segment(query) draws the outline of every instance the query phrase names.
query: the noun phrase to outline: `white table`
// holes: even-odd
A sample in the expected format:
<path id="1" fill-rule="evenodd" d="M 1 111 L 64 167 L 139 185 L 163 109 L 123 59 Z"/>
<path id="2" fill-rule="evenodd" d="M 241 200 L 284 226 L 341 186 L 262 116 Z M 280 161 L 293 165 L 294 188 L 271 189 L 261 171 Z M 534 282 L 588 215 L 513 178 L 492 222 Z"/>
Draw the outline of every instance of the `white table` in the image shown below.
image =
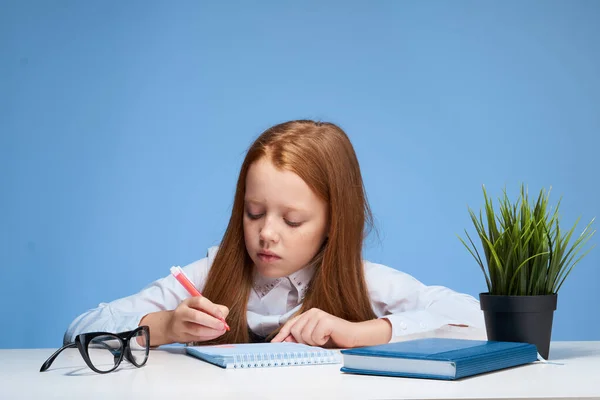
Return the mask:
<path id="1" fill-rule="evenodd" d="M 68 349 L 59 356 L 48 371 L 40 374 L 39 367 L 55 349 L 16 349 L 0 350 L 0 399 L 71 398 L 87 399 L 154 399 L 158 398 L 201 399 L 217 398 L 234 399 L 258 398 L 279 400 L 291 398 L 361 399 L 370 398 L 384 399 L 441 398 L 449 399 L 498 398 L 600 398 L 600 342 L 552 342 L 549 361 L 564 363 L 560 365 L 538 363 L 464 379 L 459 381 L 444 381 L 353 375 L 340 373 L 340 365 L 312 366 L 300 366 L 239 370 L 225 370 L 182 353 L 183 348 L 168 348 L 152 350 L 147 365 L 138 369 L 124 361 L 116 372 L 102 375 L 95 373 L 88 368 L 76 349 Z"/>

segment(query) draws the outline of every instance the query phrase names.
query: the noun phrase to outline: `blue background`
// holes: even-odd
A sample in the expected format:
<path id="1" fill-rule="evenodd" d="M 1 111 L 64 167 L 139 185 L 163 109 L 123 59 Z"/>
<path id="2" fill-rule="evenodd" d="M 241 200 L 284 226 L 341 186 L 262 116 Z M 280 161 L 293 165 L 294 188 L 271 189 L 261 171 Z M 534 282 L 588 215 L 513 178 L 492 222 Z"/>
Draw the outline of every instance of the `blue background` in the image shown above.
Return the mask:
<path id="1" fill-rule="evenodd" d="M 600 122 L 600 3 L 595 1 L 490 1 L 266 2 L 126 1 L 4 1 L 0 1 L 0 322 L 0 348 L 59 347 L 64 330 L 74 317 L 99 303 L 135 293 L 154 280 L 168 274 L 171 265 L 183 265 L 205 256 L 207 247 L 218 243 L 227 223 L 239 167 L 249 143 L 267 127 L 287 119 L 312 118 L 336 122 L 346 130 L 356 147 L 379 233 L 370 237 L 365 246 L 366 257 L 412 274 L 427 284 L 441 284 L 476 296 L 486 288 L 482 272 L 455 235 L 474 231 L 466 207 L 482 208 L 482 183 L 496 199 L 505 187 L 514 200 L 521 182 L 527 183 L 532 194 L 552 186 L 551 201 L 554 205 L 562 195 L 561 220 L 566 229 L 581 217 L 577 233 L 600 212 L 598 153 Z M 559 293 L 553 340 L 600 340 L 600 249 L 594 249 L 574 270 Z"/>

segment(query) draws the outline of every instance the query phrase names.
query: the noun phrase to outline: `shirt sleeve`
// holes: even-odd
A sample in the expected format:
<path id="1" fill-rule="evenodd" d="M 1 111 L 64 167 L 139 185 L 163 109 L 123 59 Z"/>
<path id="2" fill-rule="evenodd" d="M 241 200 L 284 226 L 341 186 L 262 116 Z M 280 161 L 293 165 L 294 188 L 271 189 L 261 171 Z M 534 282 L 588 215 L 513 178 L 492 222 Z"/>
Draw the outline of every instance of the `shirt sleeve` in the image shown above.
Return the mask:
<path id="1" fill-rule="evenodd" d="M 152 312 L 175 309 L 183 300 L 190 296 L 176 279 L 171 274 L 153 282 L 138 293 L 106 303 L 101 303 L 96 307 L 85 312 L 74 319 L 65 332 L 63 340 L 64 344 L 73 342 L 77 334 L 98 331 L 116 333 L 132 330 L 138 327 L 140 320 L 146 315 Z M 182 268 L 194 285 L 202 292 L 210 265 L 214 256 L 214 251 L 211 247 L 208 256 Z"/>
<path id="2" fill-rule="evenodd" d="M 388 319 L 392 327 L 392 341 L 410 337 L 426 336 L 430 333 L 438 331 L 452 325 L 466 325 L 463 330 L 473 331 L 477 336 L 481 336 L 485 329 L 483 314 L 478 301 L 472 296 L 454 291 L 442 286 L 427 286 L 410 275 L 383 265 L 365 262 L 365 274 L 370 297 L 373 309 L 377 317 Z"/>

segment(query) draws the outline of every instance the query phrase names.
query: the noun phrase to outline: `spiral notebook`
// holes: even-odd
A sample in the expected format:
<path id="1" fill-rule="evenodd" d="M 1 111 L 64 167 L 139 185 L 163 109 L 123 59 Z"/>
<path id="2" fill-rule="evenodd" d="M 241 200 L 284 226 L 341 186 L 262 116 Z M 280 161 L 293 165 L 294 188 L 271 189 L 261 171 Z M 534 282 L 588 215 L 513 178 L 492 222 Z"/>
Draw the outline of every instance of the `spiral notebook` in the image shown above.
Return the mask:
<path id="1" fill-rule="evenodd" d="M 223 368 L 231 368 L 236 369 L 310 365 L 337 364 L 342 362 L 341 352 L 303 344 L 284 342 L 282 343 L 251 343 L 205 346 L 186 346 L 187 354 Z"/>

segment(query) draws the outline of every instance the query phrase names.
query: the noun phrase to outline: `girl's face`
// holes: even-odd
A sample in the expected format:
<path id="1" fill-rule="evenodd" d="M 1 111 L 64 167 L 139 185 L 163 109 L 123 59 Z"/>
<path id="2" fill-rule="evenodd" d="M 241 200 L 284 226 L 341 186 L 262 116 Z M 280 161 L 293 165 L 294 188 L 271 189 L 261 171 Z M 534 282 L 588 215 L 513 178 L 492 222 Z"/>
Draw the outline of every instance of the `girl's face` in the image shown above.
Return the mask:
<path id="1" fill-rule="evenodd" d="M 245 206 L 243 222 L 245 243 L 248 252 L 257 270 L 262 276 L 274 278 L 286 276 L 303 268 L 316 255 L 326 238 L 328 221 L 327 204 L 317 196 L 301 178 L 293 172 L 278 169 L 264 156 L 250 166 L 246 179 Z"/>

